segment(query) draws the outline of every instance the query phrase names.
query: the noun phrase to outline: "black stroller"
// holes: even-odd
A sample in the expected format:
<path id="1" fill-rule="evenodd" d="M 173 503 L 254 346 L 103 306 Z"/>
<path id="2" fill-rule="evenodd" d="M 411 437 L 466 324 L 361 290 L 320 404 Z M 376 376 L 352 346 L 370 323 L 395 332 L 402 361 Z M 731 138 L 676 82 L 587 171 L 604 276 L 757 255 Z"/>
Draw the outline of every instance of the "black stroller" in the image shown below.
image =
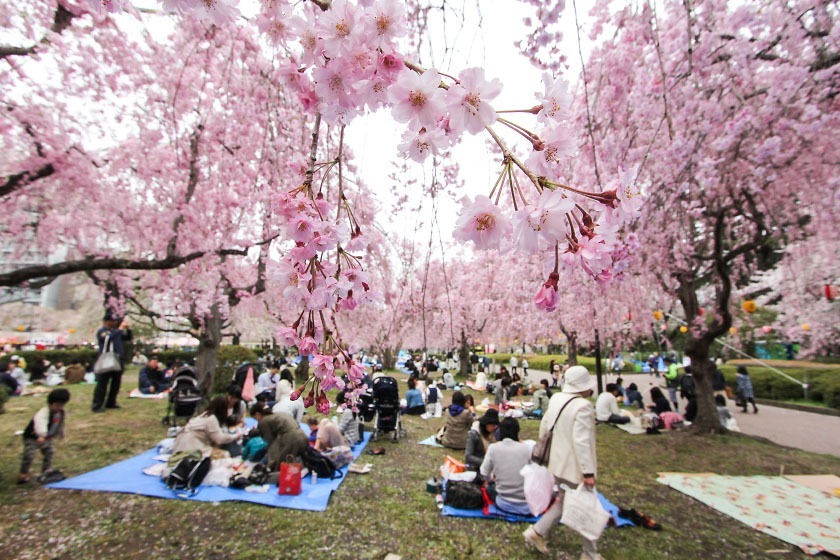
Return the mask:
<path id="1" fill-rule="evenodd" d="M 374 427 L 372 435 L 372 439 L 376 441 L 379 435 L 392 432 L 394 441 L 406 435 L 401 423 L 399 390 L 397 381 L 392 377 L 377 377 L 373 382 Z"/>
<path id="2" fill-rule="evenodd" d="M 194 367 L 184 366 L 177 370 L 173 376 L 167 413 L 163 420 L 164 424 L 176 429 L 178 419 L 188 420 L 195 414 L 196 410 L 203 399 Z"/>

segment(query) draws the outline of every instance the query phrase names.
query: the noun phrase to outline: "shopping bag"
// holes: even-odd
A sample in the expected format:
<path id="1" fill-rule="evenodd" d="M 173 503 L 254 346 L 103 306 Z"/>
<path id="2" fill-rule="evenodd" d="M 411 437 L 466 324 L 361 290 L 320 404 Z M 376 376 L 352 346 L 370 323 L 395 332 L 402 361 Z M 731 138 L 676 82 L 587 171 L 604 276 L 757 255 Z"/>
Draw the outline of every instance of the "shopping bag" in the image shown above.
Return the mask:
<path id="1" fill-rule="evenodd" d="M 297 495 L 301 493 L 302 473 L 303 463 L 295 462 L 285 462 L 280 464 L 280 469 L 278 481 L 278 493 L 282 495 Z"/>
<path id="2" fill-rule="evenodd" d="M 445 479 L 449 477 L 447 475 L 453 474 L 460 473 L 464 472 L 466 468 L 465 464 L 459 461 L 451 456 L 447 455 L 444 462 L 443 466 L 441 468 L 441 472 Z"/>
<path id="3" fill-rule="evenodd" d="M 565 491 L 561 523 L 579 533 L 588 540 L 597 540 L 605 528 L 610 516 L 600 503 L 595 488 L 587 489 L 584 484 L 580 484 L 575 490 L 569 489 Z"/>
<path id="4" fill-rule="evenodd" d="M 554 476 L 544 467 L 530 462 L 521 468 L 520 473 L 524 479 L 524 491 L 527 504 L 533 516 L 538 516 L 547 510 L 551 502 L 553 496 Z"/>

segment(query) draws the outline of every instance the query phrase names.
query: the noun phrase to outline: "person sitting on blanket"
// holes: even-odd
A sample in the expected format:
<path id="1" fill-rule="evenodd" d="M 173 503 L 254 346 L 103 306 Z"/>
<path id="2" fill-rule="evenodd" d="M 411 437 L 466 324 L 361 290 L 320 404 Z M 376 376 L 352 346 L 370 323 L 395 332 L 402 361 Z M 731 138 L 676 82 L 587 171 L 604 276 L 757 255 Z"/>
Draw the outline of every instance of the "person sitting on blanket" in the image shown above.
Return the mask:
<path id="1" fill-rule="evenodd" d="M 347 402 L 346 391 L 342 390 L 336 395 L 336 403 L 340 409 L 339 422 L 339 429 L 347 444 L 352 446 L 357 444 L 361 439 L 359 433 L 359 425 L 360 421 L 358 415 Z"/>
<path id="2" fill-rule="evenodd" d="M 319 423 L 316 441 L 314 448 L 323 453 L 329 452 L 332 448 L 348 445 L 338 426 L 325 416 Z"/>
<path id="3" fill-rule="evenodd" d="M 511 514 L 527 516 L 531 515 L 525 496 L 524 487 L 524 479 L 520 472 L 521 468 L 531 462 L 531 449 L 527 444 L 519 442 L 519 422 L 513 418 L 505 418 L 499 425 L 499 441 L 490 445 L 480 468 L 480 473 L 485 480 L 488 496 L 492 499 L 499 510 Z"/>
<path id="4" fill-rule="evenodd" d="M 465 394 L 465 402 L 464 407 L 468 410 L 472 417 L 476 417 L 476 407 L 473 395 L 471 394 Z"/>
<path id="5" fill-rule="evenodd" d="M 310 433 L 308 439 L 310 446 L 314 447 L 316 443 L 317 439 L 318 428 L 319 422 L 318 418 L 312 416 L 308 416 L 306 423 L 310 429 Z"/>
<path id="6" fill-rule="evenodd" d="M 144 367 L 140 369 L 138 376 L 138 387 L 141 393 L 148 395 L 161 393 L 169 388 L 169 383 L 165 378 L 165 373 L 160 367 L 157 357 L 151 357 Z"/>
<path id="7" fill-rule="evenodd" d="M 271 472 L 279 470 L 280 463 L 286 461 L 289 457 L 302 459 L 309 446 L 307 437 L 296 421 L 286 414 L 272 414 L 270 409 L 261 403 L 257 403 L 250 408 L 251 415 L 258 423 L 256 430 L 268 445 L 266 460 L 267 467 Z"/>
<path id="8" fill-rule="evenodd" d="M 256 400 L 267 403 L 275 401 L 276 393 L 275 394 L 276 381 L 279 380 L 279 370 L 273 367 L 260 374 L 254 389 L 255 390 Z"/>
<path id="9" fill-rule="evenodd" d="M 647 407 L 659 416 L 664 412 L 671 412 L 671 407 L 669 402 L 659 387 L 652 387 L 650 393 L 653 403 Z"/>
<path id="10" fill-rule="evenodd" d="M 643 397 L 635 383 L 631 383 L 626 390 L 626 398 L 625 403 L 631 406 L 635 404 L 639 409 L 644 409 Z"/>
<path id="11" fill-rule="evenodd" d="M 291 400 L 292 386 L 287 380 L 282 379 L 277 383 L 276 390 L 276 403 L 271 411 L 275 414 L 283 413 L 291 417 L 298 423 L 302 422 L 305 411 L 302 396 L 295 400 Z"/>
<path id="12" fill-rule="evenodd" d="M 421 391 L 417 389 L 415 379 L 408 379 L 408 389 L 405 395 L 406 402 L 406 406 L 402 413 L 412 415 L 421 415 L 425 413 L 425 405 L 423 401 L 423 396 Z"/>
<path id="13" fill-rule="evenodd" d="M 729 424 L 731 424 L 733 418 L 730 412 L 726 406 L 726 398 L 722 395 L 715 395 L 715 399 L 716 407 L 721 425 L 728 428 Z"/>
<path id="14" fill-rule="evenodd" d="M 445 370 L 444 369 L 443 378 L 443 383 L 447 389 L 453 389 L 457 383 L 453 374 Z M 486 380 L 486 375 L 484 379 Z M 483 389 L 483 386 L 480 388 Z"/>
<path id="15" fill-rule="evenodd" d="M 177 452 L 187 452 L 198 450 L 205 456 L 209 455 L 214 447 L 220 448 L 237 441 L 242 437 L 239 431 L 232 432 L 227 429 L 223 429 L 228 418 L 228 402 L 226 397 L 220 396 L 212 400 L 206 410 L 201 414 L 191 419 L 175 439 L 172 449 L 173 454 Z"/>
<path id="16" fill-rule="evenodd" d="M 479 372 L 476 376 L 476 380 L 473 386 L 474 390 L 482 391 L 486 389 L 487 385 L 487 375 L 483 372 Z M 454 380 L 454 376 L 451 381 L 453 382 L 452 387 L 455 385 Z M 447 381 L 447 387 L 450 388 L 449 384 Z"/>
<path id="17" fill-rule="evenodd" d="M 485 457 L 488 448 L 491 444 L 496 442 L 496 437 L 495 433 L 499 423 L 499 418 L 498 411 L 494 409 L 488 409 L 485 413 L 478 421 L 474 423 L 467 435 L 465 461 L 468 470 L 478 471 Z"/>
<path id="18" fill-rule="evenodd" d="M 596 413 L 596 420 L 599 422 L 617 424 L 625 424 L 630 422 L 631 418 L 623 414 L 619 408 L 617 402 L 617 397 L 619 393 L 617 385 L 613 383 L 608 383 L 605 391 L 598 396 L 595 407 Z"/>
<path id="19" fill-rule="evenodd" d="M 439 443 L 447 447 L 454 449 L 465 449 L 466 446 L 467 434 L 472 425 L 473 417 L 465 406 L 466 402 L 464 393 L 457 391 L 452 394 L 451 404 L 446 410 L 444 427 L 442 429 L 443 433 L 438 436 Z"/>
<path id="20" fill-rule="evenodd" d="M 549 383 L 547 379 L 542 379 L 540 382 L 540 388 L 535 391 L 532 397 L 532 399 L 536 407 L 528 413 L 528 416 L 539 418 L 541 418 L 545 410 L 547 410 L 548 405 L 551 395 L 549 387 Z"/>

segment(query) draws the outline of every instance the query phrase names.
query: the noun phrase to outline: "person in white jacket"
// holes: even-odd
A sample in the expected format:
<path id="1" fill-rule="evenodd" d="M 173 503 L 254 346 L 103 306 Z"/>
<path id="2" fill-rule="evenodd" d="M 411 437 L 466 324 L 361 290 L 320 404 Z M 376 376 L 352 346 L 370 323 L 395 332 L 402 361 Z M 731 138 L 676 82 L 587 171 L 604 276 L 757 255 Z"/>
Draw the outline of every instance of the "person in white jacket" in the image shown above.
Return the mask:
<path id="1" fill-rule="evenodd" d="M 553 428 L 553 436 L 547 469 L 554 477 L 559 488 L 556 500 L 537 523 L 530 527 L 523 533 L 526 543 L 544 554 L 550 554 L 545 539 L 562 516 L 565 492 L 561 485 L 574 489 L 580 484 L 594 491 L 597 469 L 595 433 L 595 410 L 588 398 L 593 392 L 595 381 L 584 366 L 573 366 L 566 370 L 562 392 L 555 393 L 550 400 L 547 412 L 543 416 L 540 428 L 540 437 Z M 582 560 L 597 560 L 603 558 L 598 554 L 596 542 L 583 538 L 583 549 Z"/>

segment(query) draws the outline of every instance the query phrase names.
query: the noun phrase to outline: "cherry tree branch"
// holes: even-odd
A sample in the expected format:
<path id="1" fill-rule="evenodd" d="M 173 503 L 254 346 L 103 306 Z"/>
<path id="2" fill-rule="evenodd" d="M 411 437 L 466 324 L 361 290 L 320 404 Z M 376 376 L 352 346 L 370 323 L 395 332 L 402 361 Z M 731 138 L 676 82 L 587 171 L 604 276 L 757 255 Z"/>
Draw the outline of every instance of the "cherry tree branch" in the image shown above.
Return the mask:
<path id="1" fill-rule="evenodd" d="M 46 45 L 50 44 L 49 39 L 45 36 L 37 43 L 29 47 L 23 47 L 4 45 L 0 45 L 0 60 L 13 56 L 28 56 L 34 54 L 38 49 L 40 45 Z M 60 34 L 71 25 L 72 21 L 76 16 L 59 3 L 55 12 L 51 32 Z"/>

